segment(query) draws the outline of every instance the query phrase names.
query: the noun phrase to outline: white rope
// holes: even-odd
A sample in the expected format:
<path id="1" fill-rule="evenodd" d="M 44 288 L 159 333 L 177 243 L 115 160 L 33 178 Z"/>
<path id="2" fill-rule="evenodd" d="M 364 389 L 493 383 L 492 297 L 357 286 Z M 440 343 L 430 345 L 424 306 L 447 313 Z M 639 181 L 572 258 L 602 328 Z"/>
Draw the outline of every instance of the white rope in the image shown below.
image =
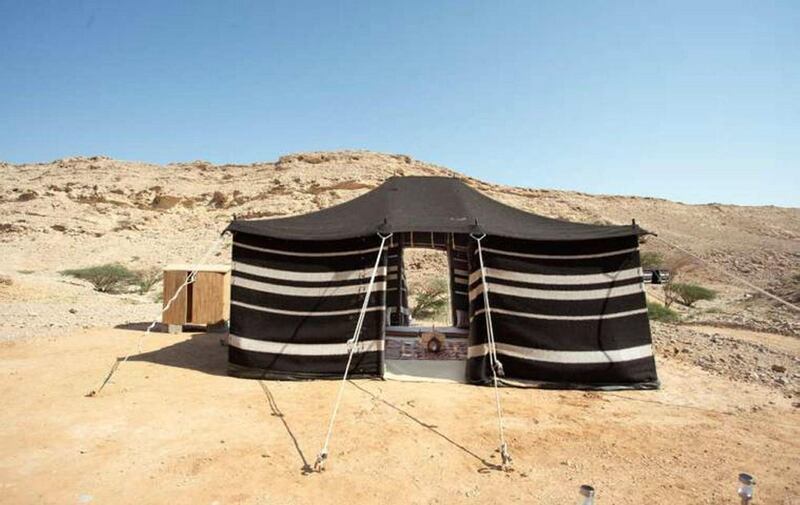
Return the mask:
<path id="1" fill-rule="evenodd" d="M 657 240 L 659 240 L 665 244 L 678 250 L 698 260 L 711 269 L 737 281 L 749 287 L 782 304 L 795 310 L 800 311 L 800 306 L 799 306 L 777 296 L 755 285 L 750 282 L 727 271 L 709 262 L 686 249 L 670 242 L 658 236 L 652 236 Z"/>
<path id="2" fill-rule="evenodd" d="M 381 244 L 375 262 L 362 306 L 353 336 L 348 342 L 351 347 L 343 375 L 331 415 L 326 436 L 323 447 L 317 457 L 314 468 L 318 472 L 324 470 L 324 466 L 328 456 L 329 445 L 333 430 L 335 420 L 342 397 L 344 388 L 346 383 L 353 356 L 356 350 L 362 327 L 372 290 L 374 282 L 378 269 L 386 240 L 392 236 L 391 233 L 385 236 L 379 233 L 378 235 L 381 239 Z"/>
<path id="3" fill-rule="evenodd" d="M 198 268 L 191 271 L 184 282 L 179 286 L 173 295 L 162 308 L 158 318 L 151 323 L 141 335 L 137 341 L 136 349 L 141 355 L 143 339 L 156 327 L 162 314 L 168 310 L 186 286 L 194 282 L 200 266 L 204 264 L 218 248 L 220 244 L 224 241 L 224 232 L 213 242 L 197 264 Z M 124 363 L 133 355 L 134 351 L 130 351 L 123 359 L 117 358 L 111 367 L 109 371 L 98 387 L 92 390 L 85 395 L 87 397 L 93 397 L 98 395 L 109 382 L 119 367 Z"/>
<path id="4" fill-rule="evenodd" d="M 508 469 L 512 462 L 504 434 L 504 423 L 500 399 L 498 381 L 498 373 L 503 373 L 502 364 L 498 361 L 491 315 L 491 309 L 489 299 L 489 289 L 486 277 L 486 271 L 483 259 L 481 241 L 487 236 L 484 234 L 479 237 L 472 235 L 471 236 L 477 243 L 483 288 L 484 310 L 489 348 L 490 366 L 492 373 L 496 407 L 498 419 L 498 426 L 500 439 L 501 443 L 500 448 L 503 469 Z"/>

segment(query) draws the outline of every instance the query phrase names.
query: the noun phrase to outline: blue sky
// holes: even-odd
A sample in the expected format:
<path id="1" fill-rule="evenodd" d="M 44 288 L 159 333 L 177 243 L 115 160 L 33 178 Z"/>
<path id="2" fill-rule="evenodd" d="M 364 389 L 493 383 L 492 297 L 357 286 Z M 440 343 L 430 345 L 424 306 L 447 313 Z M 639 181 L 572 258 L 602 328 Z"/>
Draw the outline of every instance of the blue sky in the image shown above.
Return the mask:
<path id="1" fill-rule="evenodd" d="M 406 154 L 497 183 L 602 193 L 652 195 L 689 202 L 800 205 L 800 2 L 481 1 L 316 2 L 0 1 L 0 159 L 13 162 L 46 161 L 65 156 L 103 154 L 118 158 L 162 162 L 203 159 L 221 163 L 272 160 L 288 152 L 353 148 Z"/>

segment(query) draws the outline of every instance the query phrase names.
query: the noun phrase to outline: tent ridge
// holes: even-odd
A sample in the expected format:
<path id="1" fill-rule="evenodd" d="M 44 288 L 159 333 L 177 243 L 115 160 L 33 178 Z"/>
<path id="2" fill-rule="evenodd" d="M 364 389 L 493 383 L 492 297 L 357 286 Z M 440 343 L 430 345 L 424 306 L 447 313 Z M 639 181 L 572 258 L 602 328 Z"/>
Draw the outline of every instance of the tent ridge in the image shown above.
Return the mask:
<path id="1" fill-rule="evenodd" d="M 573 222 L 546 217 L 519 209 L 493 199 L 458 179 L 438 176 L 396 176 L 388 179 L 378 187 L 353 199 L 328 208 L 301 215 L 269 219 L 247 220 L 235 219 L 226 231 L 243 232 L 260 236 L 291 240 L 333 240 L 371 236 L 377 233 L 428 232 L 460 233 L 464 234 L 477 233 L 503 237 L 545 241 L 560 240 L 587 240 L 642 235 L 648 233 L 633 222 L 629 225 L 602 225 Z"/>

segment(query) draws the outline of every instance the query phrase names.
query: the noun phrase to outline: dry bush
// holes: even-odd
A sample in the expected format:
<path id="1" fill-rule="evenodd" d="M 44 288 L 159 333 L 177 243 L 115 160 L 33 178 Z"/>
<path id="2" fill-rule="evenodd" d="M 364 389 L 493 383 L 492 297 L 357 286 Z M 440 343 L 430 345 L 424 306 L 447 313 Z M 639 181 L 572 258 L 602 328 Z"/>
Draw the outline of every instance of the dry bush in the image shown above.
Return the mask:
<path id="1" fill-rule="evenodd" d="M 679 321 L 680 317 L 678 313 L 671 309 L 655 302 L 647 302 L 647 310 L 649 319 L 655 321 L 671 323 Z"/>
<path id="2" fill-rule="evenodd" d="M 669 278 L 663 285 L 665 307 L 668 308 L 679 298 L 679 294 L 675 288 L 688 273 L 696 269 L 700 265 L 692 258 L 685 255 L 672 256 L 667 260 L 666 264 L 669 271 Z"/>
<path id="3" fill-rule="evenodd" d="M 664 259 L 663 255 L 657 252 L 648 251 L 646 252 L 641 252 L 640 257 L 640 262 L 643 269 L 651 269 L 660 268 L 664 263 Z"/>
<path id="4" fill-rule="evenodd" d="M 412 309 L 411 314 L 414 319 L 440 319 L 445 316 L 448 304 L 448 284 L 446 280 L 441 278 L 436 278 L 428 282 L 424 285 L 420 287 L 415 295 L 415 305 Z"/>
<path id="5" fill-rule="evenodd" d="M 702 300 L 713 300 L 716 296 L 716 292 L 712 290 L 696 284 L 690 283 L 672 283 L 671 289 L 677 299 L 683 304 L 688 307 L 692 307 L 695 302 Z"/>
<path id="6" fill-rule="evenodd" d="M 139 270 L 134 272 L 135 276 L 133 280 L 135 285 L 138 289 L 139 294 L 146 294 L 161 280 L 162 276 L 161 270 L 157 268 L 148 268 L 150 269 Z"/>
<path id="7" fill-rule="evenodd" d="M 61 274 L 73 277 L 90 282 L 96 291 L 113 294 L 123 292 L 136 279 L 136 274 L 123 265 L 116 263 L 111 263 L 93 267 L 65 270 L 61 272 Z"/>
<path id="8" fill-rule="evenodd" d="M 87 268 L 64 270 L 61 274 L 88 281 L 93 285 L 96 291 L 113 294 L 117 294 L 134 291 L 140 294 L 146 294 L 161 280 L 162 274 L 160 270 L 155 268 L 134 271 L 119 263 L 111 263 Z"/>

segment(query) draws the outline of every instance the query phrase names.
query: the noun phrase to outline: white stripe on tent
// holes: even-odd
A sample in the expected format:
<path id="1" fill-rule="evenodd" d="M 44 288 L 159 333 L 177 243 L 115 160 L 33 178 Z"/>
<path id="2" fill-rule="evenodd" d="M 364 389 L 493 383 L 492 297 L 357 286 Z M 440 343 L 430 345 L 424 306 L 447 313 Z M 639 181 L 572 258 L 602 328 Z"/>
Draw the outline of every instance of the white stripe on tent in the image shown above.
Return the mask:
<path id="1" fill-rule="evenodd" d="M 364 284 L 344 286 L 324 287 L 305 287 L 287 286 L 257 281 L 236 277 L 232 277 L 232 285 L 241 287 L 261 292 L 279 294 L 290 296 L 311 297 L 317 297 L 340 296 L 366 293 L 367 286 Z M 386 284 L 385 282 L 374 283 L 373 292 L 379 292 L 385 290 Z"/>
<path id="2" fill-rule="evenodd" d="M 486 276 L 506 280 L 537 284 L 566 285 L 570 285 L 593 284 L 640 278 L 642 274 L 640 267 L 603 273 L 591 274 L 562 275 L 556 274 L 543 274 L 529 273 L 486 267 Z M 480 270 L 476 270 L 470 274 L 469 280 L 470 284 L 481 278 Z"/>
<path id="3" fill-rule="evenodd" d="M 345 256 L 379 251 L 380 246 L 372 248 L 360 250 L 325 252 L 302 252 L 281 250 L 258 247 L 240 243 L 241 242 L 234 242 L 233 245 L 237 247 L 263 252 L 290 256 L 311 257 L 322 257 Z"/>
<path id="4" fill-rule="evenodd" d="M 454 276 L 454 282 L 458 284 L 468 285 L 468 278 L 466 277 Z"/>
<path id="5" fill-rule="evenodd" d="M 469 276 L 469 272 L 467 270 L 457 269 L 453 269 L 453 271 L 454 275 L 459 276 L 465 277 Z"/>
<path id="6" fill-rule="evenodd" d="M 302 344 L 268 341 L 246 338 L 230 334 L 228 341 L 229 345 L 245 351 L 287 355 L 306 356 L 330 356 L 347 355 L 350 351 L 350 345 L 346 343 L 326 344 Z M 384 351 L 384 340 L 369 340 L 356 343 L 355 353 L 360 353 Z"/>
<path id="7" fill-rule="evenodd" d="M 343 271 L 309 272 L 282 270 L 256 266 L 239 262 L 234 262 L 233 267 L 233 273 L 240 272 L 258 276 L 285 280 L 311 282 L 341 281 L 360 280 L 369 281 L 369 273 L 367 269 Z M 385 275 L 385 267 L 380 267 L 378 276 Z"/>
<path id="8" fill-rule="evenodd" d="M 546 290 L 516 287 L 493 283 L 489 283 L 490 293 L 536 299 L 559 300 L 582 300 L 605 299 L 639 293 L 643 290 L 641 283 L 630 285 L 609 288 L 571 291 L 563 290 Z M 469 292 L 471 302 L 483 292 L 483 284 L 480 284 Z"/>
<path id="9" fill-rule="evenodd" d="M 631 361 L 652 356 L 652 348 L 650 344 L 615 350 L 575 351 L 549 350 L 525 347 L 502 343 L 495 343 L 497 353 L 516 358 L 542 362 L 568 364 L 599 364 Z M 487 355 L 489 351 L 488 343 L 470 346 L 468 350 L 468 358 L 478 357 Z"/>
<path id="10" fill-rule="evenodd" d="M 263 312 L 272 313 L 295 316 L 335 316 L 353 314 L 359 314 L 361 310 L 360 308 L 334 311 L 294 311 L 270 308 L 266 307 L 253 305 L 237 301 L 231 301 L 231 305 L 234 305 L 246 308 Z M 384 311 L 384 306 L 373 306 L 366 309 L 367 312 L 378 311 Z"/>
<path id="11" fill-rule="evenodd" d="M 626 311 L 593 315 L 582 315 L 578 316 L 564 315 L 539 314 L 523 312 L 512 311 L 504 309 L 492 308 L 492 313 L 531 318 L 535 319 L 554 320 L 592 320 L 611 319 L 647 313 L 647 309 L 645 308 Z M 473 314 L 472 319 L 486 311 L 483 309 L 479 309 Z"/>
<path id="12" fill-rule="evenodd" d="M 636 251 L 638 247 L 631 248 L 607 252 L 590 254 L 576 255 L 550 255 L 532 254 L 507 251 L 484 247 L 482 251 L 503 255 L 520 257 L 538 259 L 583 259 L 605 257 L 625 254 Z"/>

